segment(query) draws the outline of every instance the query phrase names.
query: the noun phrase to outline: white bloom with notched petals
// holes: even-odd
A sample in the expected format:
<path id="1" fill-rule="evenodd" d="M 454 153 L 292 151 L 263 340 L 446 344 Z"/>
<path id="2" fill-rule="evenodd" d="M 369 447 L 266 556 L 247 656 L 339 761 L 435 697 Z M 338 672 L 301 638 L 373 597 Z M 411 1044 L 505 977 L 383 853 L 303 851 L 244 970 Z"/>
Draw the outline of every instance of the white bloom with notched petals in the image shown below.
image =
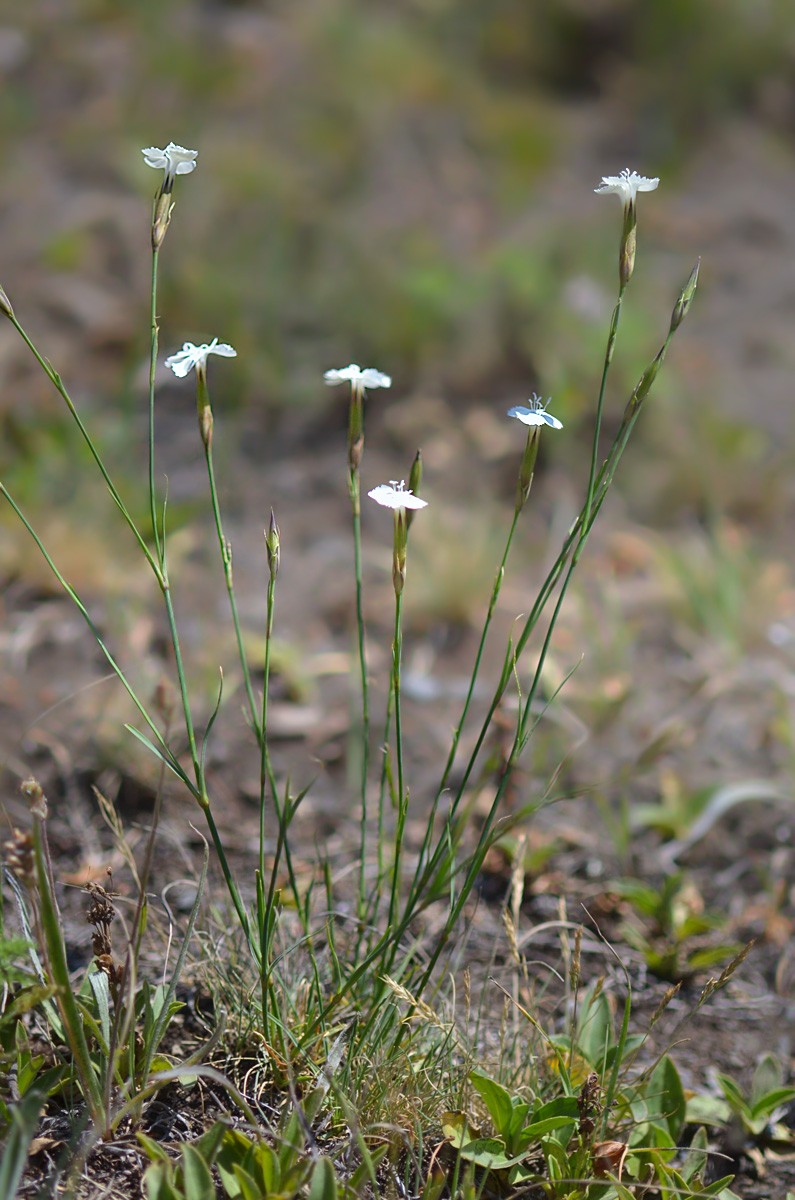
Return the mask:
<path id="1" fill-rule="evenodd" d="M 230 345 L 218 342 L 218 338 L 214 338 L 212 343 L 197 346 L 189 342 L 183 344 L 182 350 L 166 359 L 165 364 L 179 377 L 185 377 L 194 368 L 205 369 L 208 354 L 215 354 L 226 357 L 235 357 L 237 353 Z"/>
<path id="2" fill-rule="evenodd" d="M 516 418 L 526 425 L 531 426 L 537 426 L 546 425 L 555 429 L 562 429 L 562 424 L 557 418 L 546 412 L 546 405 L 551 401 L 551 397 L 544 403 L 536 393 L 528 401 L 528 406 L 515 406 L 508 410 L 508 415 Z"/>
<path id="3" fill-rule="evenodd" d="M 356 364 L 352 364 L 342 369 L 332 369 L 325 371 L 324 380 L 328 386 L 334 386 L 343 382 L 349 382 L 353 388 L 387 388 L 391 386 L 391 377 L 373 368 L 361 368 Z"/>
<path id="4" fill-rule="evenodd" d="M 637 193 L 655 190 L 659 183 L 659 178 L 648 178 L 626 168 L 617 176 L 611 176 L 603 177 L 600 186 L 593 190 L 598 194 L 616 194 L 625 206 L 634 205 Z"/>
<path id="5" fill-rule="evenodd" d="M 162 150 L 156 147 L 149 147 L 142 150 L 146 164 L 156 169 L 163 169 L 165 173 L 162 191 L 167 192 L 171 190 L 175 176 L 191 173 L 195 168 L 198 151 L 187 149 L 170 142 L 166 148 Z"/>
<path id="6" fill-rule="evenodd" d="M 388 484 L 380 485 L 368 492 L 368 496 L 381 505 L 393 509 L 418 509 L 427 506 L 427 502 L 416 496 L 409 490 L 404 489 L 405 480 L 397 481 L 393 480 Z"/>

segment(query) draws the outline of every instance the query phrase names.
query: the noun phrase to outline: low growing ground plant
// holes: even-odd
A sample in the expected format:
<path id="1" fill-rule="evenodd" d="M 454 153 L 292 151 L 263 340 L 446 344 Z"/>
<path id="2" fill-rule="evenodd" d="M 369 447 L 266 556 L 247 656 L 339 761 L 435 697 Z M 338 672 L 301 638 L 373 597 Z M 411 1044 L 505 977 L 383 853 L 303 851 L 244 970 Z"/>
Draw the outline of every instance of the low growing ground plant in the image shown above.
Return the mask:
<path id="1" fill-rule="evenodd" d="M 156 987 L 137 978 L 150 858 L 140 880 L 140 903 L 119 959 L 110 942 L 113 889 L 92 888 L 95 960 L 77 986 L 67 967 L 52 864 L 46 845 L 46 799 L 35 780 L 27 785 L 32 831 L 15 831 L 6 855 L 32 965 L 7 976 L 0 1033 L 18 1081 L 0 1111 L 7 1132 L 0 1198 L 14 1195 L 41 1110 L 62 1101 L 67 1080 L 86 1132 L 60 1173 L 85 1160 L 93 1139 L 113 1140 L 122 1125 L 137 1133 L 149 1200 L 199 1200 L 219 1193 L 234 1198 L 376 1195 L 480 1197 L 523 1187 L 528 1195 L 608 1200 L 634 1195 L 730 1195 L 727 1179 L 702 1184 L 706 1148 L 696 1139 L 686 1158 L 678 1152 L 685 1102 L 675 1065 L 665 1056 L 644 1071 L 634 1065 L 644 1040 L 630 1031 L 631 987 L 617 1021 L 602 977 L 581 992 L 580 932 L 563 921 L 568 1017 L 541 1017 L 529 964 L 519 949 L 520 898 L 515 878 L 505 923 L 517 978 L 506 1002 L 499 1054 L 485 1015 L 499 988 L 483 980 L 475 1007 L 467 972 L 463 1000 L 450 983 L 463 968 L 461 931 L 486 857 L 496 841 L 524 824 L 554 793 L 554 784 L 507 810 L 504 803 L 541 717 L 555 698 L 541 692 L 542 674 L 569 585 L 673 337 L 691 307 L 698 279 L 697 263 L 676 299 L 666 335 L 627 400 L 605 454 L 601 437 L 609 374 L 636 254 L 638 196 L 659 184 L 628 170 L 603 180 L 596 192 L 618 195 L 621 208 L 618 285 L 595 408 L 594 435 L 581 505 L 536 595 L 508 638 L 484 718 L 472 717 L 486 646 L 519 522 L 530 498 L 541 437 L 561 432 L 562 423 L 538 394 L 506 414 L 526 428 L 511 515 L 463 705 L 434 792 L 420 801 L 410 793 L 401 683 L 405 587 L 413 520 L 423 520 L 423 464 L 419 451 L 408 471 L 367 491 L 367 498 L 391 511 L 394 614 L 386 711 L 374 714 L 365 616 L 361 517 L 366 392 L 392 385 L 384 373 L 354 364 L 326 372 L 325 383 L 350 388 L 346 470 L 352 517 L 359 696 L 359 855 L 350 905 L 339 905 L 340 886 L 322 859 L 308 889 L 299 879 L 290 830 L 305 795 L 276 773 L 269 748 L 269 696 L 282 544 L 275 503 L 265 534 L 267 602 L 261 687 L 248 659 L 215 474 L 214 421 L 208 379 L 211 356 L 237 357 L 226 342 L 186 343 L 164 362 L 179 379 L 194 375 L 209 500 L 243 683 L 246 717 L 259 759 L 257 866 L 252 881 L 237 876 L 217 825 L 206 756 L 225 691 L 221 671 L 214 709 L 204 716 L 189 689 L 179 614 L 170 576 L 168 513 L 156 466 L 159 260 L 174 211 L 175 180 L 197 168 L 197 152 L 173 144 L 144 150 L 146 164 L 164 172 L 152 213 L 147 526 L 134 518 L 61 377 L 29 337 L 4 291 L 0 307 L 66 405 L 118 512 L 120 524 L 145 560 L 160 591 L 173 660 L 180 728 L 140 694 L 88 609 L 8 488 L 0 489 L 84 620 L 138 715 L 128 732 L 193 797 L 223 876 L 238 935 L 230 940 L 238 1011 L 227 1014 L 248 1054 L 248 1071 L 233 1081 L 195 1060 L 163 1058 L 160 1046 L 176 1005 L 176 986 L 200 911 L 201 883 L 170 980 Z M 165 1084 L 203 1073 L 224 1088 L 236 1117 L 218 1120 L 195 1143 L 167 1149 L 139 1127 L 150 1096 Z M 505 748 L 490 758 L 492 800 L 476 825 L 470 804 L 495 722 L 512 720 Z M 51 1068 L 32 1049 L 22 1017 L 35 1009 L 57 1060 Z M 696 1007 L 727 981 L 741 954 L 703 991 Z M 409 816 L 424 822 L 418 844 L 408 844 Z M 227 963 L 210 961 L 221 996 Z M 432 913 L 432 934 L 422 936 L 420 918 Z"/>

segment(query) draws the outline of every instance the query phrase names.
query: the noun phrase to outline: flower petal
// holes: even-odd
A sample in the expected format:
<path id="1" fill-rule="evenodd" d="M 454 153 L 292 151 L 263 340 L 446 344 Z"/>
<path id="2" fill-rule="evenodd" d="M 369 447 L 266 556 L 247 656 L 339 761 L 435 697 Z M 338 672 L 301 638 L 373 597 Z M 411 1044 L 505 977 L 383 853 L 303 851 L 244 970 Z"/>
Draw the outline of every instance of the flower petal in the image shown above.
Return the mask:
<path id="1" fill-rule="evenodd" d="M 381 505 L 393 509 L 420 509 L 427 506 L 427 502 L 416 496 L 410 491 L 404 490 L 402 486 L 397 487 L 392 484 L 382 484 L 368 492 L 368 496 Z"/>

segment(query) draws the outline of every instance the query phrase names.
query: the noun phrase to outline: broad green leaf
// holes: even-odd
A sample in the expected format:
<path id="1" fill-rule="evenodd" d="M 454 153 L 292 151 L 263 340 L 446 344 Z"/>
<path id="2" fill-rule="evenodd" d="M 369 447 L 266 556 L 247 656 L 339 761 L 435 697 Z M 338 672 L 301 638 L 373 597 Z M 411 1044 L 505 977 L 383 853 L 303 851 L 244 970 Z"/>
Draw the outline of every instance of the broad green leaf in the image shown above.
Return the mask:
<path id="1" fill-rule="evenodd" d="M 729 1104 L 733 1110 L 742 1115 L 750 1118 L 750 1110 L 743 1095 L 735 1081 L 731 1077 L 724 1074 L 718 1074 L 717 1078 L 721 1088 Z"/>
<path id="2" fill-rule="evenodd" d="M 230 1118 L 219 1118 L 214 1125 L 198 1138 L 193 1144 L 208 1166 L 212 1166 L 222 1144 L 225 1136 L 230 1127 Z"/>
<path id="3" fill-rule="evenodd" d="M 327 1156 L 321 1156 L 316 1162 L 312 1174 L 308 1196 L 308 1200 L 338 1200 L 338 1184 L 337 1177 L 333 1162 Z"/>
<path id="4" fill-rule="evenodd" d="M 685 1120 L 686 1104 L 684 1091 L 679 1074 L 671 1058 L 666 1055 L 658 1063 L 649 1079 L 645 1093 L 648 1110 L 648 1119 L 652 1121 L 663 1121 L 674 1142 L 678 1139 Z"/>
<path id="5" fill-rule="evenodd" d="M 773 1054 L 766 1053 L 761 1058 L 754 1072 L 752 1081 L 750 1102 L 753 1107 L 768 1094 L 782 1087 L 782 1073 L 781 1066 Z"/>
<path id="6" fill-rule="evenodd" d="M 175 1188 L 173 1182 L 173 1175 L 170 1161 L 155 1163 L 148 1167 L 144 1174 L 144 1183 L 148 1200 L 185 1200 Z"/>
<path id="7" fill-rule="evenodd" d="M 697 1094 L 688 1098 L 686 1108 L 686 1116 L 689 1124 L 702 1124 L 710 1126 L 723 1125 L 729 1120 L 731 1111 L 726 1101 L 721 1098 L 704 1094 Z"/>
<path id="8" fill-rule="evenodd" d="M 99 970 L 88 974 L 88 980 L 96 1001 L 106 1054 L 110 1044 L 111 1034 L 111 1014 L 110 1010 L 111 1000 L 109 991 L 108 978 L 104 971 Z"/>
<path id="9" fill-rule="evenodd" d="M 751 1110 L 752 1117 L 768 1116 L 778 1108 L 788 1104 L 795 1098 L 795 1088 L 787 1087 L 780 1087 L 761 1097 Z"/>
<path id="10" fill-rule="evenodd" d="M 215 1188 L 211 1172 L 199 1152 L 191 1145 L 182 1145 L 181 1151 L 184 1188 L 186 1200 L 215 1200 Z"/>
<path id="11" fill-rule="evenodd" d="M 234 1163 L 233 1166 L 234 1177 L 239 1187 L 239 1193 L 243 1198 L 243 1200 L 264 1200 L 262 1189 L 251 1175 L 246 1172 L 238 1163 Z"/>
<path id="12" fill-rule="evenodd" d="M 703 1174 L 705 1168 L 708 1161 L 708 1140 L 705 1127 L 700 1125 L 691 1141 L 682 1169 L 682 1175 L 688 1183 L 696 1174 Z"/>
<path id="13" fill-rule="evenodd" d="M 28 1151 L 32 1140 L 35 1135 L 40 1114 L 46 1101 L 46 1092 L 32 1087 L 21 1100 L 9 1108 L 10 1126 L 5 1132 L 5 1142 L 2 1157 L 0 1161 L 0 1200 L 12 1200 L 16 1196 L 18 1187 L 28 1159 Z"/>
<path id="14" fill-rule="evenodd" d="M 159 1143 L 140 1131 L 137 1131 L 136 1136 L 137 1140 L 153 1163 L 170 1161 L 168 1154 Z"/>
<path id="15" fill-rule="evenodd" d="M 492 1119 L 496 1132 L 503 1136 L 510 1127 L 513 1110 L 510 1094 L 502 1085 L 477 1071 L 471 1071 L 469 1075 L 470 1080 L 485 1102 Z"/>
<path id="16" fill-rule="evenodd" d="M 612 1040 L 612 1023 L 608 998 L 604 991 L 594 998 L 586 991 L 577 1024 L 576 1039 L 579 1050 L 594 1069 L 601 1069 L 608 1049 Z"/>

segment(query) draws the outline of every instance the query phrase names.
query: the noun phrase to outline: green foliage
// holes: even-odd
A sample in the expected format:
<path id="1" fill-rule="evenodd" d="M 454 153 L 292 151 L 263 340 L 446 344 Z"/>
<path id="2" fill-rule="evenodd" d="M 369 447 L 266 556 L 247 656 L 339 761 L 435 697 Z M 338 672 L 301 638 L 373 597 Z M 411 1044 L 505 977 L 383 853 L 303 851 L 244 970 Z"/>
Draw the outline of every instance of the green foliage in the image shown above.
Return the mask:
<path id="1" fill-rule="evenodd" d="M 783 1085 L 782 1066 L 773 1054 L 768 1053 L 761 1057 L 754 1072 L 749 1093 L 745 1093 L 736 1079 L 725 1073 L 718 1073 L 717 1081 L 723 1094 L 722 1098 L 700 1093 L 688 1100 L 688 1119 L 710 1124 L 725 1125 L 732 1121 L 740 1125 L 749 1141 L 760 1144 L 778 1142 L 788 1145 L 794 1140 L 792 1130 L 778 1120 L 782 1111 L 795 1100 L 795 1088 Z"/>
<path id="2" fill-rule="evenodd" d="M 622 934 L 628 942 L 641 952 L 650 970 L 660 978 L 673 982 L 678 982 L 707 967 L 731 957 L 740 947 L 736 944 L 696 941 L 720 928 L 724 921 L 720 915 L 704 913 L 699 894 L 681 871 L 666 877 L 659 888 L 638 879 L 627 879 L 610 883 L 610 889 L 629 903 L 642 920 L 622 924 Z"/>
<path id="3" fill-rule="evenodd" d="M 237 1129 L 230 1129 L 228 1120 L 219 1121 L 197 1141 L 179 1146 L 180 1161 L 175 1162 L 158 1143 L 139 1132 L 138 1139 L 151 1161 L 144 1178 L 148 1200 L 208 1200 L 216 1194 L 211 1169 L 216 1169 L 224 1195 L 231 1200 L 288 1200 L 301 1195 L 308 1200 L 351 1200 L 360 1195 L 365 1181 L 371 1177 L 388 1147 L 384 1144 L 369 1154 L 369 1158 L 343 1179 L 331 1158 L 307 1151 L 307 1132 L 318 1113 L 325 1093 L 324 1089 L 318 1089 L 307 1099 L 301 1112 L 296 1108 L 286 1117 L 273 1145 L 261 1138 L 251 1137 Z"/>

